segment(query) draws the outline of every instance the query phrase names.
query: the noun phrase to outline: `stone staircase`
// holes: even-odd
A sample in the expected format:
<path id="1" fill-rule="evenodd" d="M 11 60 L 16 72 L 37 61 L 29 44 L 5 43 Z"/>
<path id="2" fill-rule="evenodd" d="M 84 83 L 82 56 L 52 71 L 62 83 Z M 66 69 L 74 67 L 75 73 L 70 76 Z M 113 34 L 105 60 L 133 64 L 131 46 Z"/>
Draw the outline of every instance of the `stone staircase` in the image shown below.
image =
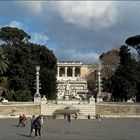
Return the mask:
<path id="1" fill-rule="evenodd" d="M 92 118 L 94 118 L 95 114 L 95 104 L 89 104 L 87 105 L 81 105 L 79 106 L 80 112 L 80 116 L 79 117 L 84 119 L 85 118 L 86 119 L 89 114 L 91 117 Z"/>
<path id="2" fill-rule="evenodd" d="M 51 103 L 53 104 L 41 104 L 41 114 L 47 116 L 52 116 L 53 112 L 58 109 L 62 109 L 69 106 L 70 107 L 72 107 L 80 110 L 78 117 L 78 118 L 83 119 L 87 119 L 87 116 L 90 115 L 92 119 L 93 117 L 94 119 L 95 113 L 95 103 L 93 104 L 70 104 L 72 105 L 68 104 L 70 105 L 64 104 L 55 104 Z"/>

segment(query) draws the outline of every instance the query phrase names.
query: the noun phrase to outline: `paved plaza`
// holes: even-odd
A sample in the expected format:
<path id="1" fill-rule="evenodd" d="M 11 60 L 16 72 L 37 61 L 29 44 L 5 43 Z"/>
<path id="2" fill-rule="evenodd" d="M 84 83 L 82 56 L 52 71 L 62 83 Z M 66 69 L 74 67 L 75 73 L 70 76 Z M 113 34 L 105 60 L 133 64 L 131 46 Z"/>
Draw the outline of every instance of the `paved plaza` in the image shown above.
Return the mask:
<path id="1" fill-rule="evenodd" d="M 113 119 L 106 119 L 104 118 L 102 122 L 98 122 L 100 121 L 94 119 L 88 120 L 72 120 L 69 124 L 66 120 L 60 119 L 53 120 L 49 119 L 45 119 L 44 124 L 42 131 L 42 136 L 37 138 L 37 139 L 42 140 L 140 140 L 140 119 L 117 119 L 119 118 Z M 22 127 L 17 127 L 18 119 L 0 119 L 0 140 L 29 140 L 36 139 L 33 137 L 29 137 L 30 126 L 30 122 L 28 118 L 26 128 Z"/>

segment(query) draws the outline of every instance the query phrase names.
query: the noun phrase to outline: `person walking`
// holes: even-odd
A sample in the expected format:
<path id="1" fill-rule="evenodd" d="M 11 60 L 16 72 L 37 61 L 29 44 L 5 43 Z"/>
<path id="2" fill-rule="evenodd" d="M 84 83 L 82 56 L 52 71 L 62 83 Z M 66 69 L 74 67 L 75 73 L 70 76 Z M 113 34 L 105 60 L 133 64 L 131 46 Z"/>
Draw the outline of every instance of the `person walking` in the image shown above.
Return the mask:
<path id="1" fill-rule="evenodd" d="M 88 114 L 87 118 L 88 116 L 88 119 L 90 119 L 90 115 Z"/>
<path id="2" fill-rule="evenodd" d="M 67 119 L 70 124 L 71 120 L 71 115 L 69 114 L 68 113 L 67 118 Z"/>
<path id="3" fill-rule="evenodd" d="M 35 119 L 35 115 L 34 114 L 30 120 L 31 125 L 30 132 L 29 136 L 32 136 L 32 134 L 35 128 L 34 123 Z"/>
<path id="4" fill-rule="evenodd" d="M 22 125 L 22 115 L 20 113 L 19 117 L 19 121 L 17 127 L 18 125 L 18 127 Z"/>
<path id="5" fill-rule="evenodd" d="M 23 114 L 21 122 L 22 122 L 22 126 L 25 127 L 26 121 L 27 120 L 25 115 Z"/>
<path id="6" fill-rule="evenodd" d="M 96 120 L 97 118 L 99 122 L 102 122 L 102 117 L 98 114 L 96 114 L 95 116 Z"/>
<path id="7" fill-rule="evenodd" d="M 76 112 L 74 119 L 75 117 L 75 121 L 76 120 L 78 116 Z"/>
<path id="8" fill-rule="evenodd" d="M 34 124 L 35 132 L 35 137 L 40 136 L 41 136 L 41 116 L 38 116 L 34 121 L 33 126 Z"/>

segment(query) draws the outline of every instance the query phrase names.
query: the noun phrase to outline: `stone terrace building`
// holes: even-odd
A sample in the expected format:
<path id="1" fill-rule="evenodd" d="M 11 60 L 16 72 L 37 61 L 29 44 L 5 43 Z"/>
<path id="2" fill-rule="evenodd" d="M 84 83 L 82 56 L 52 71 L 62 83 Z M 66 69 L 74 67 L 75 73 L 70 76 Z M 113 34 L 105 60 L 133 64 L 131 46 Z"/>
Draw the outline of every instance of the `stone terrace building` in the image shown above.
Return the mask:
<path id="1" fill-rule="evenodd" d="M 59 61 L 57 64 L 57 80 L 58 84 L 57 91 L 58 89 L 57 98 L 59 100 L 66 100 L 81 99 L 79 100 L 86 98 L 86 96 L 88 92 L 87 85 L 87 81 L 86 81 L 82 71 L 82 68 L 84 68 L 84 66 L 81 62 L 77 61 Z"/>

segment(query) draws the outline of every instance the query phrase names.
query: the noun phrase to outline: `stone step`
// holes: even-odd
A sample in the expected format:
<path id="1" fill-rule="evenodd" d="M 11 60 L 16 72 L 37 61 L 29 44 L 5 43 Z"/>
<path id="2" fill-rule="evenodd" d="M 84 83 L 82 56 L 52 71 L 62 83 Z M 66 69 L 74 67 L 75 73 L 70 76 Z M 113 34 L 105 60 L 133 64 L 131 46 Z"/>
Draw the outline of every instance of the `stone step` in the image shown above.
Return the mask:
<path id="1" fill-rule="evenodd" d="M 87 117 L 88 114 L 93 115 L 91 116 L 95 115 L 95 104 L 83 104 L 81 105 L 69 105 L 70 107 L 78 108 L 80 111 L 80 116 L 82 117 L 83 115 L 84 118 Z M 55 110 L 65 108 L 67 105 L 68 107 L 68 105 L 60 104 L 43 104 L 41 107 L 41 114 L 48 115 L 50 115 L 51 116 Z"/>

